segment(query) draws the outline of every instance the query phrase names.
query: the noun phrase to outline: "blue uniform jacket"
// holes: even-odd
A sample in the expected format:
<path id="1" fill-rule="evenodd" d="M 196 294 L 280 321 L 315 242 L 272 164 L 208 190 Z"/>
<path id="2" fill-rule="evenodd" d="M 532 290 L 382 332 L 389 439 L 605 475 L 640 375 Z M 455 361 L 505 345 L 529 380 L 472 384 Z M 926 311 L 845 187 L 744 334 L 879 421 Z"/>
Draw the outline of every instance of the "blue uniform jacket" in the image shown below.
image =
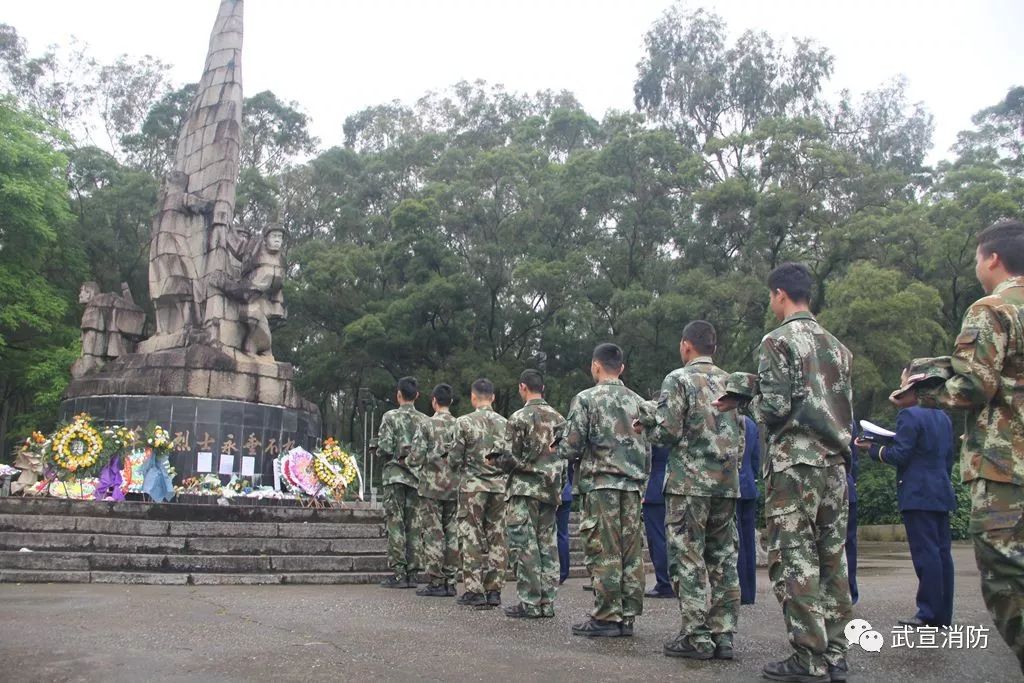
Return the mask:
<path id="1" fill-rule="evenodd" d="M 914 406 L 900 411 L 897 416 L 895 436 L 890 444 L 881 447 L 873 446 L 870 453 L 872 458 L 897 467 L 897 495 L 900 510 L 918 510 L 951 511 L 956 510 L 956 500 L 950 476 L 954 461 L 954 442 L 952 425 L 949 416 L 941 410 Z"/>
<path id="2" fill-rule="evenodd" d="M 756 487 L 756 479 L 760 475 L 761 459 L 760 437 L 756 422 L 748 416 L 744 416 L 745 430 L 745 444 L 740 472 L 740 498 L 746 500 L 753 500 L 758 498 L 758 491 Z"/>
<path id="3" fill-rule="evenodd" d="M 644 498 L 645 504 L 665 504 L 663 491 L 668 457 L 670 452 L 670 447 L 652 446 L 652 467 Z"/>

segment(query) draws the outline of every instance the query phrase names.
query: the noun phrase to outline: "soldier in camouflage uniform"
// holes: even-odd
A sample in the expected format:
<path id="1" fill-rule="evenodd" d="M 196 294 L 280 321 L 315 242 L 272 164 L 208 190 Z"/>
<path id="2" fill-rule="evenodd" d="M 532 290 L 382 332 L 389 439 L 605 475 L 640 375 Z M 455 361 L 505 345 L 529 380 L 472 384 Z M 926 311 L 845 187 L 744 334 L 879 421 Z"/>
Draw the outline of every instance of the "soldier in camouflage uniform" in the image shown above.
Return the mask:
<path id="1" fill-rule="evenodd" d="M 449 411 L 454 396 L 449 384 L 439 384 L 433 389 L 431 400 L 434 415 L 424 422 L 415 439 L 409 462 L 419 473 L 420 520 L 422 531 L 422 545 L 425 570 L 429 578 L 429 585 L 416 591 L 416 595 L 428 597 L 453 597 L 456 593 L 457 574 L 459 555 L 457 529 L 457 509 L 458 479 L 451 467 L 448 455 L 453 444 L 456 419 Z"/>
<path id="2" fill-rule="evenodd" d="M 737 571 L 738 541 L 735 518 L 739 487 L 739 466 L 744 444 L 744 429 L 735 412 L 721 413 L 712 403 L 724 394 L 728 374 L 713 364 L 711 357 L 716 348 L 716 331 L 709 322 L 693 321 L 684 328 L 679 351 L 685 365 L 665 377 L 655 413 L 642 422 L 652 443 L 671 447 L 664 487 L 667 510 L 666 527 L 669 543 L 669 565 L 681 613 L 681 626 L 678 637 L 664 645 L 664 655 L 696 659 L 733 658 L 733 637 L 739 614 L 740 590 Z"/>
<path id="3" fill-rule="evenodd" d="M 511 565 L 515 572 L 519 602 L 505 609 L 505 615 L 514 618 L 554 617 L 554 602 L 559 569 L 555 531 L 556 511 L 560 501 L 565 465 L 551 446 L 556 429 L 560 429 L 564 419 L 543 398 L 543 376 L 537 370 L 525 370 L 520 377 L 519 392 L 526 405 L 510 417 L 506 425 L 504 444 L 505 448 L 499 463 L 503 470 L 510 472 L 506 494 L 506 527 Z"/>
<path id="4" fill-rule="evenodd" d="M 1024 323 L 1024 224 L 1018 221 L 1000 221 L 980 233 L 976 253 L 976 275 L 988 295 L 974 303 L 966 313 L 952 359 L 952 377 L 943 383 L 915 389 L 920 405 L 967 411 L 966 432 L 962 448 L 961 470 L 963 481 L 970 484 L 972 505 L 969 527 L 980 572 L 983 597 L 1001 635 L 1017 656 L 1024 672 L 1024 404 L 1020 400 L 1020 388 L 1024 383 L 1024 337 L 1020 334 Z M 910 385 L 924 378 L 917 374 L 907 379 Z"/>
<path id="5" fill-rule="evenodd" d="M 419 394 L 417 380 L 412 377 L 403 377 L 398 381 L 397 396 L 398 408 L 384 413 L 379 430 L 377 448 L 382 458 L 386 460 L 382 473 L 388 537 L 388 564 L 395 574 L 381 582 L 381 586 L 391 588 L 415 588 L 421 550 L 419 546 L 420 531 L 418 521 L 418 477 L 416 469 L 410 463 L 415 436 L 427 417 L 415 409 L 415 401 Z"/>
<path id="6" fill-rule="evenodd" d="M 489 380 L 481 378 L 472 383 L 471 401 L 475 411 L 457 419 L 453 446 L 449 456 L 453 467 L 461 478 L 458 511 L 458 531 L 462 552 L 465 592 L 458 600 L 459 604 L 480 608 L 499 607 L 507 562 L 507 553 L 504 525 L 505 492 L 507 476 L 488 455 L 502 452 L 506 420 L 492 409 L 495 388 Z"/>
<path id="7" fill-rule="evenodd" d="M 633 425 L 644 410 L 644 400 L 626 387 L 619 378 L 624 369 L 622 349 L 613 344 L 601 344 L 594 349 L 590 373 L 597 385 L 579 393 L 572 400 L 563 438 L 559 445 L 559 456 L 571 461 L 579 461 L 576 478 L 579 491 L 584 497 L 580 530 L 587 568 L 593 580 L 595 606 L 589 619 L 572 627 L 572 634 L 588 637 L 633 636 L 634 618 L 642 613 L 645 578 L 642 557 L 642 538 L 641 495 L 650 471 L 650 450 L 643 435 L 634 433 Z"/>
<path id="8" fill-rule="evenodd" d="M 818 682 L 846 680 L 848 643 L 843 632 L 852 612 L 845 551 L 848 514 L 848 495 L 845 469 L 850 457 L 852 401 L 850 352 L 815 320 L 808 307 L 813 278 L 803 264 L 786 263 L 777 268 L 769 275 L 770 307 L 781 325 L 761 341 L 758 371 L 759 389 L 746 407 L 751 417 L 765 426 L 768 436 L 765 510 L 769 556 L 769 576 L 782 607 L 791 644 L 796 651 L 790 658 L 764 666 L 764 675 L 772 680 Z M 736 408 L 737 402 L 732 397 L 718 400 L 719 409 Z"/>

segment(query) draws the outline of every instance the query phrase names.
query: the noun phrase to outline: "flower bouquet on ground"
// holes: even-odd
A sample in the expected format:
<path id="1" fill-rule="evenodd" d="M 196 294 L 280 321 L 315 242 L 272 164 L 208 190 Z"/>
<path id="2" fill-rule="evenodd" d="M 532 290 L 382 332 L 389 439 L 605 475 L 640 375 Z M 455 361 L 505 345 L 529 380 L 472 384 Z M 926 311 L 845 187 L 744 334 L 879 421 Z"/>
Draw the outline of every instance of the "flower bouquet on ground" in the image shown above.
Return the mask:
<path id="1" fill-rule="evenodd" d="M 11 485 L 11 493 L 15 494 L 34 495 L 42 491 L 39 486 L 40 478 L 44 473 L 48 455 L 50 440 L 40 432 L 34 431 L 20 446 L 13 465 L 20 470 L 21 474 Z"/>

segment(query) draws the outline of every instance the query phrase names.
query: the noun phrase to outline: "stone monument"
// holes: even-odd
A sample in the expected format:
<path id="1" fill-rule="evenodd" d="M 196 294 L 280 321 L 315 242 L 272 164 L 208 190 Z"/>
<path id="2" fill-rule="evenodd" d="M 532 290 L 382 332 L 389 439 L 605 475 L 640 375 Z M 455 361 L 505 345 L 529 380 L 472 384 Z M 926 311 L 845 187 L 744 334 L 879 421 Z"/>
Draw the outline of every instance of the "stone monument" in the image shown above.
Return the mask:
<path id="1" fill-rule="evenodd" d="M 241 71 L 244 0 L 221 0 L 199 88 L 180 129 L 173 168 L 164 179 L 153 224 L 149 266 L 149 290 L 155 313 L 154 334 L 131 348 L 141 334 L 142 320 L 129 295 L 99 294 L 94 282 L 83 285 L 83 356 L 76 362 L 61 410 L 64 420 L 84 410 L 102 424 L 122 424 L 133 427 L 155 422 L 169 428 L 175 439 L 174 466 L 183 477 L 202 471 L 263 475 L 263 483 L 270 483 L 273 458 L 297 444 L 311 449 L 320 437 L 319 409 L 295 393 L 292 366 L 275 361 L 271 349 L 271 322 L 286 318 L 283 295 L 285 229 L 277 225 L 267 225 L 259 235 L 250 235 L 233 224 L 241 145 L 243 97 Z M 130 312 L 139 326 L 130 328 L 126 316 Z"/>

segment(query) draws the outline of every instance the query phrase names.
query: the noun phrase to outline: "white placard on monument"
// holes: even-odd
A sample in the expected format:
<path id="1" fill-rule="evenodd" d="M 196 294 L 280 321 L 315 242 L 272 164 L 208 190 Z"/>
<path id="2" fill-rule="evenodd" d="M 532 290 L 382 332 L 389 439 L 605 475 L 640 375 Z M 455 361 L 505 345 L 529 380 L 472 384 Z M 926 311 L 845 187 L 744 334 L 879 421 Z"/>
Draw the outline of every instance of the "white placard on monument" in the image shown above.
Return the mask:
<path id="1" fill-rule="evenodd" d="M 218 474 L 227 475 L 233 474 L 234 466 L 234 455 L 228 454 L 221 454 L 220 456 Z"/>
<path id="2" fill-rule="evenodd" d="M 247 456 L 242 456 L 241 461 L 241 476 L 253 476 L 255 472 L 255 457 Z"/>
<path id="3" fill-rule="evenodd" d="M 197 452 L 197 460 L 196 471 L 199 473 L 208 473 L 212 472 L 212 452 Z"/>

